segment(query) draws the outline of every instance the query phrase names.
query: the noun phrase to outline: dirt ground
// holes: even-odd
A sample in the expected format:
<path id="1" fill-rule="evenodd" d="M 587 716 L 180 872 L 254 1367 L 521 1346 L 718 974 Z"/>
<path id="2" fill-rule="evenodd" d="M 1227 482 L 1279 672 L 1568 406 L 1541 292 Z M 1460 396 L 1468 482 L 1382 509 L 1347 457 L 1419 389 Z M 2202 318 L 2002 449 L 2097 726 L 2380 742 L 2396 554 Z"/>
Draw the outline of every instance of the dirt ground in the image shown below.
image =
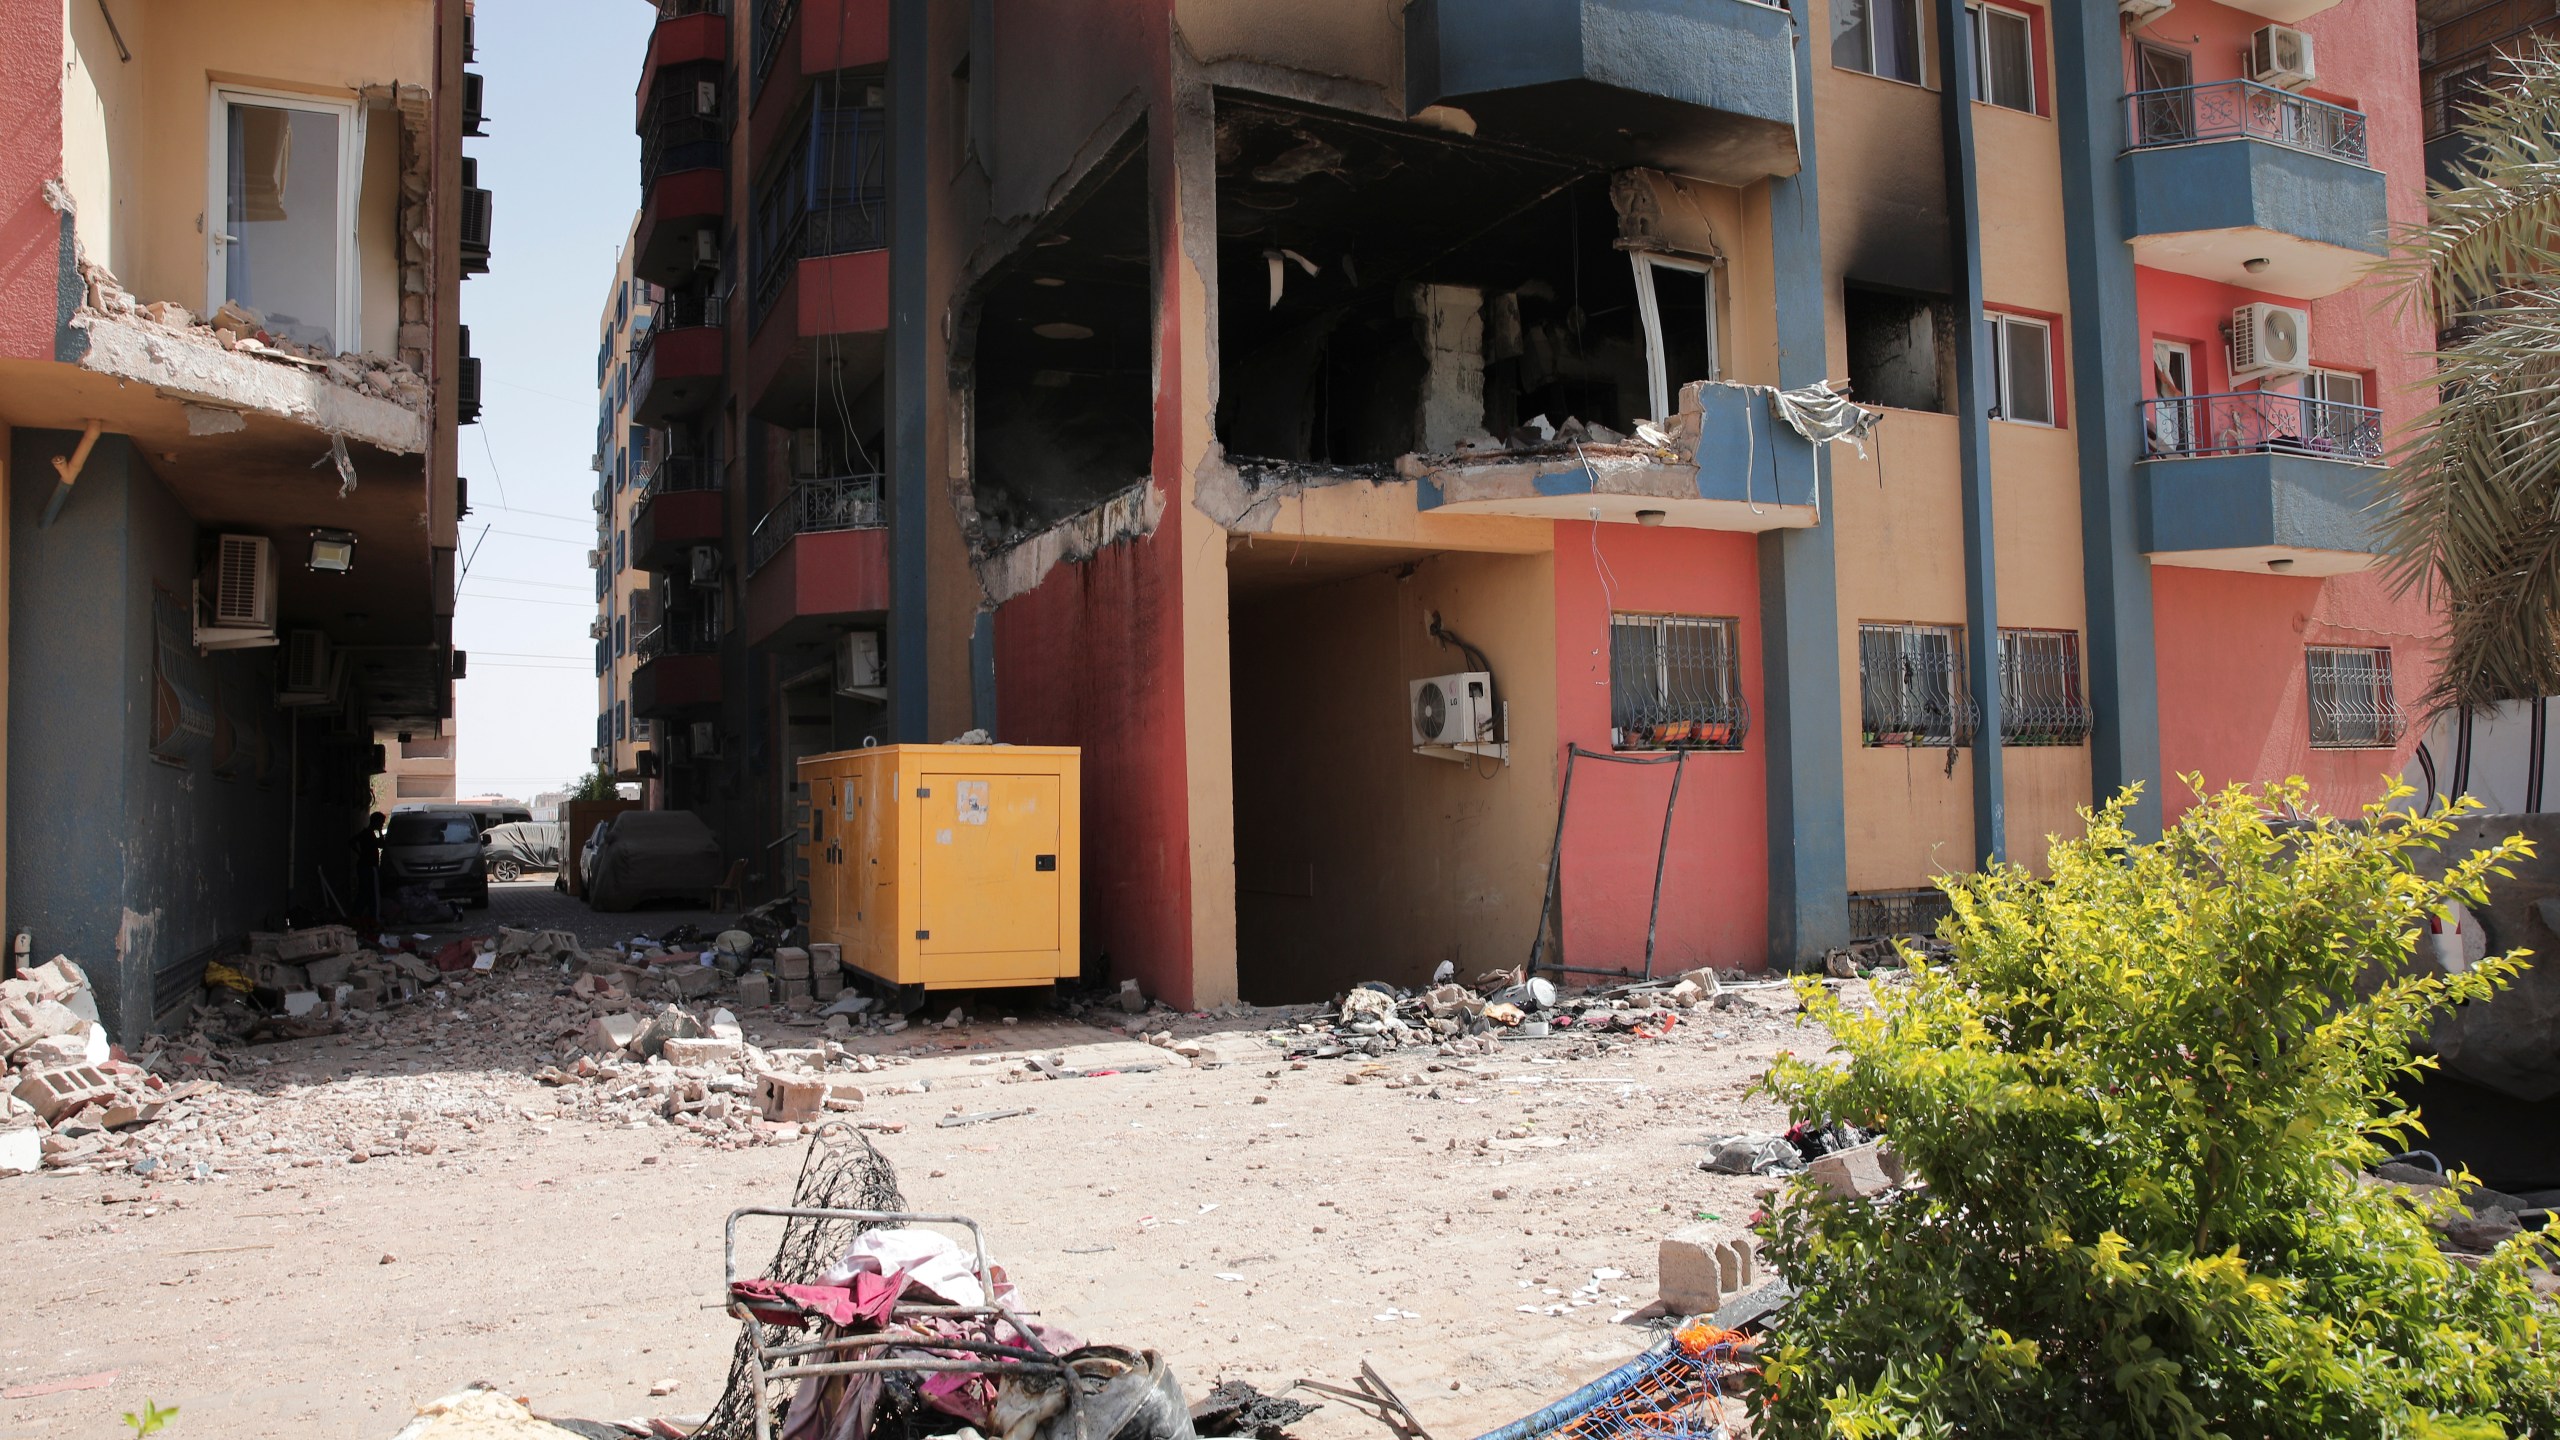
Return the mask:
<path id="1" fill-rule="evenodd" d="M 1062 1051 L 1078 1069 L 1164 1056 L 1117 1032 L 1022 1011 L 1009 1026 L 983 1002 L 965 1029 L 912 1031 L 877 1043 L 902 1094 L 871 1094 L 860 1118 L 904 1127 L 873 1134 L 915 1208 L 973 1214 L 1034 1308 L 1075 1335 L 1162 1350 L 1194 1398 L 1227 1376 L 1276 1392 L 1302 1377 L 1345 1384 L 1370 1360 L 1441 1440 L 1475 1435 L 1527 1412 L 1635 1353 L 1649 1337 L 1618 1317 L 1651 1301 L 1659 1235 L 1709 1216 L 1739 1229 L 1765 1181 L 1701 1173 L 1706 1138 L 1784 1127 L 1774 1105 L 1743 1093 L 1779 1048 L 1818 1049 L 1783 988 L 1738 989 L 1735 1008 L 1697 1011 L 1664 1039 L 1512 1041 L 1490 1057 L 1288 1061 L 1264 1037 L 1284 1013 L 1170 1024 L 1181 1035 L 1213 1034 L 1223 1066 L 1053 1081 L 1023 1078 L 1015 1060 Z M 658 1120 L 611 1127 L 566 1115 L 564 1094 L 530 1078 L 551 1055 L 498 1056 L 454 1038 L 507 992 L 493 987 L 433 1014 L 413 1006 L 388 1045 L 327 1038 L 269 1047 L 259 1111 L 230 1112 L 200 1140 L 212 1179 L 185 1165 L 0 1180 L 14 1222 L 4 1252 L 14 1301 L 0 1317 L 0 1438 L 118 1436 L 123 1410 L 178 1404 L 172 1437 L 391 1436 L 422 1402 L 477 1380 L 529 1398 L 539 1413 L 596 1420 L 700 1415 L 718 1396 L 737 1327 L 720 1311 L 722 1220 L 734 1206 L 786 1203 L 803 1148 L 795 1141 L 721 1150 Z M 1295 1428 L 1307 1440 L 1381 1440 L 1382 1428 L 1336 1402 Z M 941 1114 L 1023 1106 L 1037 1113 L 963 1128 L 937 1127 Z M 253 1125 L 332 1137 L 329 1147 L 262 1142 Z M 23 1392 L 112 1373 L 100 1388 Z M 770 1253 L 769 1229 L 745 1253 Z"/>

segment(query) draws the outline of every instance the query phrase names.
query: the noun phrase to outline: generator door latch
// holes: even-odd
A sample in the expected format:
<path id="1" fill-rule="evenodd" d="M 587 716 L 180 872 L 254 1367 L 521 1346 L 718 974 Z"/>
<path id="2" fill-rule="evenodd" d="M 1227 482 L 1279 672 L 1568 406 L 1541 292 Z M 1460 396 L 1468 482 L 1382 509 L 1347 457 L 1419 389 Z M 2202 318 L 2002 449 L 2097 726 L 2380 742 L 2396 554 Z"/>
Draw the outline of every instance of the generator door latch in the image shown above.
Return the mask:
<path id="1" fill-rule="evenodd" d="M 929 930 L 920 929 L 915 932 L 915 938 L 919 940 L 926 940 L 930 938 L 930 934 Z"/>
<path id="2" fill-rule="evenodd" d="M 1035 872 L 1054 872 L 1057 868 L 1057 856 L 1053 854 L 1040 854 L 1035 856 Z"/>
<path id="3" fill-rule="evenodd" d="M 932 792 L 929 787 L 919 787 L 915 793 L 917 799 L 930 798 Z"/>

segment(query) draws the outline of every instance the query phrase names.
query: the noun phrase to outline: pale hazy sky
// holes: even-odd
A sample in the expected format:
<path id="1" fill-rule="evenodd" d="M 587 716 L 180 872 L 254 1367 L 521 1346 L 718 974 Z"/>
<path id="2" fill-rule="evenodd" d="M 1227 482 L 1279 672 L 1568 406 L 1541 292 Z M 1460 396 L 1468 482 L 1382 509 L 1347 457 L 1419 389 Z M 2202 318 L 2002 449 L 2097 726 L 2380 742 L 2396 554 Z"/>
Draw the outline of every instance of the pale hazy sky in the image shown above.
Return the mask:
<path id="1" fill-rule="evenodd" d="M 460 792 L 533 796 L 588 771 L 597 692 L 587 628 L 596 608 L 584 551 L 593 544 L 592 470 L 597 407 L 594 366 L 598 316 L 639 197 L 633 98 L 655 10 L 646 0 L 477 0 L 477 70 L 484 75 L 488 137 L 464 142 L 495 205 L 491 270 L 463 283 L 463 315 L 484 374 L 482 421 L 460 431 L 460 462 L 473 512 L 462 523 L 461 550 L 470 565 L 460 586 L 454 644 L 468 653 L 468 678 L 456 683 Z"/>

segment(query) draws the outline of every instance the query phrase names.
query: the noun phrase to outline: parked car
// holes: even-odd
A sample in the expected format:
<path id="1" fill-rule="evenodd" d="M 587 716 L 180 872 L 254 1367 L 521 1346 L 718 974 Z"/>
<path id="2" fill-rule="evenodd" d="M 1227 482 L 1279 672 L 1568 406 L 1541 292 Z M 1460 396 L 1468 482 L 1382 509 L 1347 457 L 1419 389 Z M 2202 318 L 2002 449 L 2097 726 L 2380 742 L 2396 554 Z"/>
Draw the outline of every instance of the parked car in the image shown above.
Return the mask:
<path id="1" fill-rule="evenodd" d="M 582 847 L 578 860 L 578 874 L 582 894 L 595 872 L 595 859 L 612 820 L 610 815 L 600 820 L 591 830 Z"/>
<path id="2" fill-rule="evenodd" d="M 649 900 L 687 900 L 709 907 L 713 891 L 724 878 L 723 856 L 714 834 L 698 815 L 683 810 L 639 810 L 620 813 L 599 829 L 591 842 L 592 856 L 582 873 L 582 885 L 590 907 L 599 911 L 627 910 Z"/>
<path id="3" fill-rule="evenodd" d="M 530 871 L 557 871 L 561 862 L 562 827 L 555 823 L 525 821 L 497 824 L 486 831 L 484 861 L 491 881 L 514 882 Z"/>
<path id="4" fill-rule="evenodd" d="M 482 908 L 488 904 L 488 879 L 479 825 L 473 813 L 459 808 L 438 807 L 397 810 L 388 816 L 383 840 L 381 883 L 386 899 L 407 886 L 420 886 L 439 896 Z"/>

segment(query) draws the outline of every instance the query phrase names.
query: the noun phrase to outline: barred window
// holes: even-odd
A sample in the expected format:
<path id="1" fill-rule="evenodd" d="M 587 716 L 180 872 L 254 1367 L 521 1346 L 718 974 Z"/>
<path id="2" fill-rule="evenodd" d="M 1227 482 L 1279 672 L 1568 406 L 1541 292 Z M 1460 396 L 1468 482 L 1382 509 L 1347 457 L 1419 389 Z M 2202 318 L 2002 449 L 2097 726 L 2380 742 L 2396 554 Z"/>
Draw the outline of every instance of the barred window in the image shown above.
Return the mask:
<path id="1" fill-rule="evenodd" d="M 2085 743 L 2092 725 L 2082 683 L 2077 632 L 2033 629 L 2002 629 L 1999 633 L 2002 743 L 2013 746 L 2075 746 Z"/>
<path id="2" fill-rule="evenodd" d="M 1979 717 L 1968 695 L 1959 626 L 1862 622 L 1859 635 L 1862 724 L 1862 743 L 1868 746 L 1944 746 L 1970 743 Z"/>
<path id="3" fill-rule="evenodd" d="M 1611 620 L 1611 681 L 1613 744 L 1622 749 L 1740 750 L 1748 730 L 1750 715 L 1741 691 L 1737 647 L 1737 623 L 1731 619 L 1648 614 L 1615 614 Z"/>
<path id="4" fill-rule="evenodd" d="M 2392 685 L 2391 652 L 2388 648 L 2307 646 L 2311 746 L 2332 749 L 2385 748 L 2395 745 L 2404 731 L 2404 718 L 2397 707 Z"/>

